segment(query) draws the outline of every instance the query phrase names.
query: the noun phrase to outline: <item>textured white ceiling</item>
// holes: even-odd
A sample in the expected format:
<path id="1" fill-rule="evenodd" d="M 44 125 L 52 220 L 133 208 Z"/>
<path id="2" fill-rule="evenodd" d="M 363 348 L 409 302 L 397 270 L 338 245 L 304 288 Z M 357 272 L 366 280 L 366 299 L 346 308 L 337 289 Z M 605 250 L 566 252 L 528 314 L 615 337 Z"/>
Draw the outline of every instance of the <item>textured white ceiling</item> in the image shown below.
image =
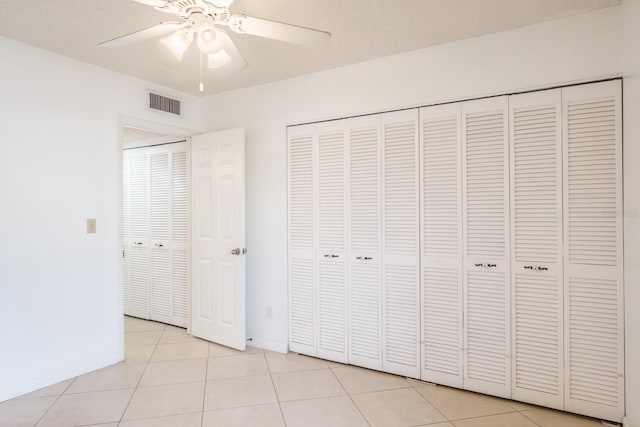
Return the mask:
<path id="1" fill-rule="evenodd" d="M 173 21 L 175 17 L 130 0 L 0 0 L 0 35 L 11 38 L 109 69 L 198 96 L 274 81 L 458 40 L 511 29 L 551 19 L 620 4 L 622 0 L 235 0 L 231 8 L 231 13 L 239 13 L 329 31 L 334 35 L 331 46 L 320 49 L 312 49 L 246 35 L 230 34 L 249 63 L 249 68 L 231 73 L 217 70 L 205 70 L 204 80 L 206 89 L 204 94 L 198 93 L 199 71 L 199 56 L 195 48 L 190 48 L 180 63 L 155 39 L 122 49 L 100 48 L 97 43 L 165 21 Z"/>

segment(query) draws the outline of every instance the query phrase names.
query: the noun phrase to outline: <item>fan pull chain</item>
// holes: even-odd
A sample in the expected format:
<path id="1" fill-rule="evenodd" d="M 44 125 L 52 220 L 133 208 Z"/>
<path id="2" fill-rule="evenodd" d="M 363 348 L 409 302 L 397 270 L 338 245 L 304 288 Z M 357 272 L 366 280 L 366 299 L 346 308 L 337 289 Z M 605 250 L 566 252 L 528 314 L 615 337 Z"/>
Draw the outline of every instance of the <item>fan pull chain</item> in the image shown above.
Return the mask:
<path id="1" fill-rule="evenodd" d="M 200 92 L 204 92 L 203 73 L 203 58 L 204 54 L 201 53 L 200 56 L 200 77 L 199 90 Z"/>

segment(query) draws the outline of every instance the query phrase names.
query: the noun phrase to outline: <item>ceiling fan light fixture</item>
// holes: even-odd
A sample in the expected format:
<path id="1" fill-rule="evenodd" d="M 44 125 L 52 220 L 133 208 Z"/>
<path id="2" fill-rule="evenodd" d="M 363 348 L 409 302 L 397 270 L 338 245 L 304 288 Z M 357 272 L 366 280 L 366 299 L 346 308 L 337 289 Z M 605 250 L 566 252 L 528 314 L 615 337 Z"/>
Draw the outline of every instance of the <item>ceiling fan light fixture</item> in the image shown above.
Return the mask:
<path id="1" fill-rule="evenodd" d="M 223 49 L 222 49 L 217 52 L 212 54 L 208 54 L 208 68 L 218 68 L 223 66 L 229 63 L 232 59 L 230 55 Z"/>
<path id="2" fill-rule="evenodd" d="M 184 53 L 191 43 L 192 42 L 193 34 L 186 30 L 182 29 L 175 32 L 169 36 L 165 38 L 161 39 L 161 41 L 171 52 L 175 56 L 178 61 L 181 61 Z"/>
<path id="3" fill-rule="evenodd" d="M 199 29 L 197 42 L 198 46 L 202 53 L 209 55 L 210 54 L 214 54 L 218 52 L 223 48 L 224 44 L 224 40 L 217 29 L 213 26 L 207 26 Z"/>

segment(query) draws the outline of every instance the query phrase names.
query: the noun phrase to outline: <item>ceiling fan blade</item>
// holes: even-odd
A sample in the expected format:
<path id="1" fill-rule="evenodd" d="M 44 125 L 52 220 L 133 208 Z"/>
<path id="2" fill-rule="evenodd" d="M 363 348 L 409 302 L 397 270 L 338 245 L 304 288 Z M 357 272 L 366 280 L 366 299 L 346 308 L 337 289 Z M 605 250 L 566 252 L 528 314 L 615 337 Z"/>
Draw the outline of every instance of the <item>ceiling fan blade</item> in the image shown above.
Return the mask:
<path id="1" fill-rule="evenodd" d="M 135 43 L 154 38 L 170 33 L 178 29 L 184 25 L 183 23 L 171 22 L 165 22 L 146 29 L 134 32 L 105 42 L 99 43 L 99 46 L 111 48 L 121 48 Z"/>
<path id="2" fill-rule="evenodd" d="M 166 0 L 133 0 L 133 1 L 150 6 L 155 7 L 161 7 L 166 6 L 167 2 Z"/>
<path id="3" fill-rule="evenodd" d="M 228 25 L 234 32 L 253 35 L 312 47 L 322 47 L 327 45 L 331 39 L 331 34 L 327 32 L 307 28 L 243 15 L 234 15 L 229 18 Z"/>
<path id="4" fill-rule="evenodd" d="M 237 70 L 247 68 L 248 64 L 246 60 L 238 49 L 233 41 L 230 36 L 223 31 L 221 31 L 220 34 L 224 41 L 223 49 L 230 58 L 231 56 L 231 60 L 226 66 L 225 64 L 224 69 L 229 70 Z"/>

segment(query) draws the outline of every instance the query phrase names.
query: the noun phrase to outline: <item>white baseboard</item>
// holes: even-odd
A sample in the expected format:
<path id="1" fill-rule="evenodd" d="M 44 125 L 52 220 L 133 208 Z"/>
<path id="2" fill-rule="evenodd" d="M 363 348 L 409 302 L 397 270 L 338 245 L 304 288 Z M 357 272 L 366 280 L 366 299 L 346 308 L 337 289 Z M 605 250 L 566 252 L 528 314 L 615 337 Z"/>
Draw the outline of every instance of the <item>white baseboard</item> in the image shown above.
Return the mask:
<path id="1" fill-rule="evenodd" d="M 71 363 L 62 369 L 50 374 L 38 378 L 27 380 L 25 382 L 0 388 L 0 402 L 14 398 L 69 379 L 119 362 L 123 359 L 118 354 L 91 361 L 91 363 Z"/>
<path id="2" fill-rule="evenodd" d="M 248 341 L 247 344 L 254 347 L 272 351 L 280 353 L 288 353 L 288 345 L 285 343 L 281 343 L 254 337 L 251 341 Z"/>

